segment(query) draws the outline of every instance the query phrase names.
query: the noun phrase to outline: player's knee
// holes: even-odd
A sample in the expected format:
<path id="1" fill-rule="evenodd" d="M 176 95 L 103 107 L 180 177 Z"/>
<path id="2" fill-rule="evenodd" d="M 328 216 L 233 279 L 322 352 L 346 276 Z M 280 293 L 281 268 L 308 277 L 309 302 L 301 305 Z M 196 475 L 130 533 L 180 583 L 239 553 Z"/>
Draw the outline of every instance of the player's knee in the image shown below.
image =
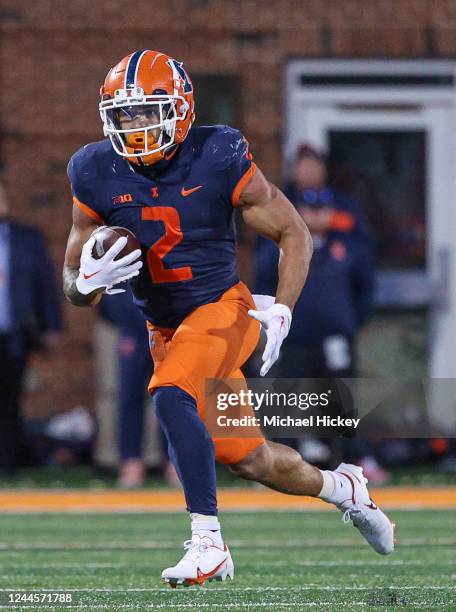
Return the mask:
<path id="1" fill-rule="evenodd" d="M 232 472 L 243 479 L 256 481 L 257 480 L 261 480 L 268 471 L 269 467 L 269 454 L 267 444 L 262 444 L 249 453 L 244 459 L 237 463 L 229 466 Z"/>

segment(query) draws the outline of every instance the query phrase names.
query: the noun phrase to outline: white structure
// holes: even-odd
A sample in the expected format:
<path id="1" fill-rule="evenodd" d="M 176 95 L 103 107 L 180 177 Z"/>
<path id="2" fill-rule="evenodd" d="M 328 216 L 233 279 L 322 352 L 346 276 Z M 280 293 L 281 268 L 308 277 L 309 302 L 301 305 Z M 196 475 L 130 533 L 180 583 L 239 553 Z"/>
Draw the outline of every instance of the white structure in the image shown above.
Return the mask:
<path id="1" fill-rule="evenodd" d="M 429 375 L 438 378 L 456 378 L 456 118 L 456 62 L 436 60 L 291 60 L 286 67 L 285 109 L 286 117 L 285 151 L 287 158 L 292 158 L 299 144 L 304 141 L 324 150 L 328 148 L 330 130 L 369 131 L 424 131 L 426 146 L 426 211 L 427 257 L 425 272 L 404 270 L 402 292 L 413 291 L 414 299 L 430 307 Z M 381 282 L 394 284 L 394 276 L 383 271 Z"/>

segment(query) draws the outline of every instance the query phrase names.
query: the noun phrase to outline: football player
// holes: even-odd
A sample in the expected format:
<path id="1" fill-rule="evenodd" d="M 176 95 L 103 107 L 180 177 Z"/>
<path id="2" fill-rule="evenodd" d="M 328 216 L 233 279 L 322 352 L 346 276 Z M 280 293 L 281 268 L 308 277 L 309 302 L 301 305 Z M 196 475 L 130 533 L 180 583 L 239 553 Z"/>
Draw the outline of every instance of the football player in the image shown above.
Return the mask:
<path id="1" fill-rule="evenodd" d="M 211 438 L 205 424 L 205 379 L 244 378 L 240 369 L 257 345 L 261 323 L 268 336 L 260 375 L 265 375 L 275 361 L 291 324 L 292 311 L 305 281 L 312 252 L 311 238 L 305 224 L 282 192 L 267 180 L 254 163 L 246 140 L 238 130 L 225 126 L 191 127 L 195 117 L 192 82 L 182 64 L 163 53 L 148 50 L 131 53 L 110 70 L 101 89 L 100 113 L 106 139 L 82 147 L 71 158 L 68 169 L 73 195 L 73 224 L 68 241 L 63 274 L 65 295 L 76 306 L 96 305 L 103 293 L 123 290 L 115 286 L 130 278 L 136 304 L 147 319 L 155 368 L 149 387 L 158 419 L 168 441 L 170 455 L 181 480 L 191 521 L 192 538 L 185 543 L 185 555 L 175 566 L 164 570 L 161 577 L 173 586 L 203 584 L 206 580 L 233 578 L 234 568 L 230 553 L 222 537 L 217 513 L 215 460 L 228 465 L 235 474 L 288 494 L 314 496 L 336 505 L 357 528 L 377 552 L 388 555 L 393 549 L 393 524 L 370 499 L 360 467 L 342 464 L 334 471 L 322 471 L 304 461 L 294 449 L 265 440 L 260 432 L 249 438 Z M 236 207 L 249 227 L 277 243 L 281 251 L 276 299 L 264 300 L 258 310 L 248 289 L 237 277 L 233 214 Z M 95 240 L 91 233 L 101 225 L 123 226 L 134 232 L 142 248 L 117 259 L 127 240 L 120 237 L 100 260 L 91 256 Z"/>

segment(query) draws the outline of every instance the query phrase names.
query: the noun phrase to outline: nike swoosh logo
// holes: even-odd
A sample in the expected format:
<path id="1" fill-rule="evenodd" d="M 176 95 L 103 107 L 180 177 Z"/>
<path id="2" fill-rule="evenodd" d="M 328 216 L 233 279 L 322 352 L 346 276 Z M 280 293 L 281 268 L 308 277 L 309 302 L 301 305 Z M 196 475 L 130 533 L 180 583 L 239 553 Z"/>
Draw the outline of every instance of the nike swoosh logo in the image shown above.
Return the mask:
<path id="1" fill-rule="evenodd" d="M 372 502 L 369 504 L 363 504 L 368 508 L 369 508 L 373 510 L 377 510 L 379 508 L 375 505 L 376 504 Z"/>
<path id="2" fill-rule="evenodd" d="M 197 573 L 198 579 L 206 579 L 213 576 L 223 565 L 226 562 L 228 557 L 226 557 L 221 563 L 217 565 L 214 569 L 207 573 L 202 572 L 198 566 L 197 570 Z"/>
<path id="3" fill-rule="evenodd" d="M 352 487 L 352 503 L 354 504 L 356 503 L 355 490 L 355 486 L 353 481 L 351 475 L 348 474 L 344 472 L 338 472 L 341 474 L 345 476 L 349 481 Z"/>
<path id="4" fill-rule="evenodd" d="M 181 195 L 184 197 L 186 197 L 202 188 L 203 186 L 204 185 L 200 185 L 190 189 L 185 189 L 183 186 L 181 190 Z"/>
<path id="5" fill-rule="evenodd" d="M 84 279 L 89 279 L 94 276 L 100 272 L 100 271 L 100 270 L 93 273 L 88 275 L 84 274 Z"/>

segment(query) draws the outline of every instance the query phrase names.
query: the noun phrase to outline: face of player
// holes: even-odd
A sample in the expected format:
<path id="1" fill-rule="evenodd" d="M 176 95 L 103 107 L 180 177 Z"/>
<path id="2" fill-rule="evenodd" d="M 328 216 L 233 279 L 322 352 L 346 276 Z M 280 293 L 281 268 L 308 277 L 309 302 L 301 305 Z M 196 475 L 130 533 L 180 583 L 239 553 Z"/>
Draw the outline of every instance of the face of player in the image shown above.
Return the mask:
<path id="1" fill-rule="evenodd" d="M 321 189 L 325 184 L 327 174 L 325 164 L 321 161 L 312 157 L 305 157 L 297 161 L 294 168 L 294 180 L 298 187 L 302 189 Z"/>
<path id="2" fill-rule="evenodd" d="M 172 114 L 173 109 L 170 104 L 148 104 L 146 105 L 132 105 L 116 109 L 113 118 L 113 122 L 121 130 L 129 130 L 122 137 L 127 146 L 131 147 L 136 150 L 145 150 L 149 151 L 155 147 L 163 145 L 170 141 L 171 136 L 169 132 L 166 128 L 166 121 Z M 157 124 L 156 130 L 152 127 Z"/>
<path id="3" fill-rule="evenodd" d="M 134 129 L 143 130 L 143 129 L 160 123 L 160 115 L 158 110 L 156 107 L 145 105 L 147 106 L 132 106 L 119 109 L 118 114 L 118 121 L 122 130 L 129 130 Z M 149 135 L 152 135 L 154 142 L 158 140 L 160 133 L 160 128 L 149 130 Z"/>

